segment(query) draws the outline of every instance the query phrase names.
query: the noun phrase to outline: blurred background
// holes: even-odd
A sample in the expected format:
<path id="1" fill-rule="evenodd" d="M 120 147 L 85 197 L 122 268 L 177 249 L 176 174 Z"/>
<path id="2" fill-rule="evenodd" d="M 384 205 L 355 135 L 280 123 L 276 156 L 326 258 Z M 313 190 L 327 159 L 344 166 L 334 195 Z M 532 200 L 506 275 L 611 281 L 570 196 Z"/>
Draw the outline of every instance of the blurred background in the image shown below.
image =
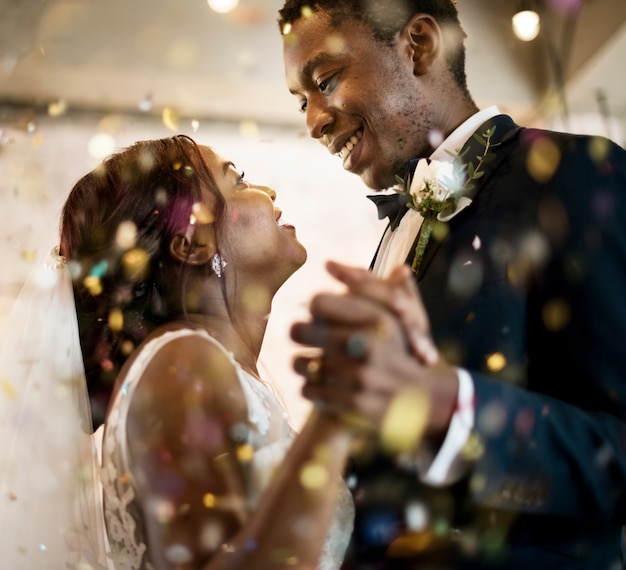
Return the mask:
<path id="1" fill-rule="evenodd" d="M 263 373 L 276 387 L 290 411 L 296 428 L 309 406 L 299 398 L 300 380 L 290 369 L 295 347 L 287 338 L 290 322 L 306 315 L 306 305 L 313 292 L 337 287 L 324 273 L 323 262 L 330 258 L 367 266 L 384 227 L 358 178 L 344 172 L 339 161 L 306 135 L 303 118 L 284 84 L 281 43 L 276 21 L 281 0 L 0 0 L 0 324 L 31 267 L 56 243 L 60 208 L 73 183 L 106 155 L 137 140 L 183 133 L 211 146 L 245 170 L 247 179 L 275 187 L 285 219 L 294 224 L 310 255 L 307 263 L 277 295 L 261 359 Z M 457 0 L 461 21 L 467 33 L 467 73 L 470 90 L 480 107 L 496 104 L 521 124 L 610 137 L 621 145 L 625 145 L 626 91 L 623 60 L 626 55 L 626 0 Z"/>

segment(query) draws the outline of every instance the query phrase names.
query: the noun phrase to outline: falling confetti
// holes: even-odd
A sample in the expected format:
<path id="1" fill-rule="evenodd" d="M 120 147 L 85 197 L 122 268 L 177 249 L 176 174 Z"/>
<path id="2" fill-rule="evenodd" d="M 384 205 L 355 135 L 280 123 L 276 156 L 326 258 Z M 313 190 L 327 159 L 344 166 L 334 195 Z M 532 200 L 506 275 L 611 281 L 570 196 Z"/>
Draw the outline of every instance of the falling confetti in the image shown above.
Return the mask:
<path id="1" fill-rule="evenodd" d="M 49 104 L 48 108 L 48 112 L 49 116 L 53 117 L 57 117 L 65 114 L 67 110 L 67 105 L 64 100 L 60 100 Z"/>
<path id="2" fill-rule="evenodd" d="M 492 372 L 498 372 L 504 369 L 507 363 L 506 357 L 500 352 L 491 354 L 486 357 L 486 364 L 488 369 Z"/>
<path id="3" fill-rule="evenodd" d="M 0 385 L 2 389 L 11 399 L 15 400 L 17 397 L 17 392 L 12 384 L 7 380 L 3 379 L 0 383 Z"/>
<path id="4" fill-rule="evenodd" d="M 396 454 L 416 450 L 422 438 L 430 412 L 430 403 L 421 390 L 411 389 L 399 392 L 390 404 L 382 423 L 381 432 L 381 441 L 385 450 L 392 454 Z"/>
<path id="5" fill-rule="evenodd" d="M 326 467 L 320 463 L 312 461 L 305 464 L 300 473 L 300 480 L 303 486 L 308 489 L 319 489 L 323 487 L 327 484 L 329 477 L 328 471 Z"/>
<path id="6" fill-rule="evenodd" d="M 165 126 L 170 130 L 176 132 L 179 128 L 179 114 L 177 110 L 173 108 L 169 107 L 165 107 L 162 112 L 162 121 Z"/>
<path id="7" fill-rule="evenodd" d="M 555 143 L 548 138 L 542 137 L 534 141 L 531 147 L 527 160 L 527 168 L 530 175 L 539 183 L 545 183 L 549 181 L 557 170 L 561 159 L 561 152 Z"/>

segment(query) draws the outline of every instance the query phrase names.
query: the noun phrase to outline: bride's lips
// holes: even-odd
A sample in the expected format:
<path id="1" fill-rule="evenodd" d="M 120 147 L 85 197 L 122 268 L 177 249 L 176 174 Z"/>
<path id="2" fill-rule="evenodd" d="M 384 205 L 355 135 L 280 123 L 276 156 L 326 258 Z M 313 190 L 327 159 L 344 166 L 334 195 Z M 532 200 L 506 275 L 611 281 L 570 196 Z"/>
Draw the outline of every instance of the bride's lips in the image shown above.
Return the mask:
<path id="1" fill-rule="evenodd" d="M 284 229 L 295 230 L 295 226 L 292 225 L 281 220 L 282 215 L 282 211 L 280 210 L 276 210 L 278 211 L 278 215 L 276 217 L 276 222 L 279 227 L 279 228 Z"/>

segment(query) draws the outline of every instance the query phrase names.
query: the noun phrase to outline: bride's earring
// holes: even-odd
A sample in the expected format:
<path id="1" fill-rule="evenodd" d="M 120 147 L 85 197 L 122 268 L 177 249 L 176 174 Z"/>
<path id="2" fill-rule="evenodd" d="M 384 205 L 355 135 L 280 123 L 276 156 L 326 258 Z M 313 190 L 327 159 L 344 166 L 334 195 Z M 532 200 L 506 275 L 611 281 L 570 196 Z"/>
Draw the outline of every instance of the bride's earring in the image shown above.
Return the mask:
<path id="1" fill-rule="evenodd" d="M 211 268 L 218 278 L 221 278 L 223 271 L 227 264 L 227 262 L 216 252 L 211 259 Z"/>

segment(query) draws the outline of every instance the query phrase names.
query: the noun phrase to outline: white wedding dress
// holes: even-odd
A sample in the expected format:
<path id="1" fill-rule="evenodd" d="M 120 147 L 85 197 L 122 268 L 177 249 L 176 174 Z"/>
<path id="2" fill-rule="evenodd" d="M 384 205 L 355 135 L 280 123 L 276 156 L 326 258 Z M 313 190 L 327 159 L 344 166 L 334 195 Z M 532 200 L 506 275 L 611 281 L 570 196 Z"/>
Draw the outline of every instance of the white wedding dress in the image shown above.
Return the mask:
<path id="1" fill-rule="evenodd" d="M 147 343 L 129 370 L 125 382 L 118 392 L 109 413 L 103 438 L 101 483 L 103 488 L 104 512 L 111 558 L 115 570 L 152 570 L 150 554 L 140 505 L 136 497 L 136 489 L 130 473 L 127 446 L 126 421 L 129 407 L 136 384 L 147 364 L 163 346 L 174 339 L 189 335 L 200 335 L 222 349 L 229 357 L 236 369 L 247 404 L 249 427 L 248 441 L 255 449 L 246 490 L 249 508 L 254 508 L 274 469 L 282 459 L 293 436 L 285 411 L 272 391 L 264 384 L 243 370 L 224 347 L 204 331 L 186 329 L 167 333 Z M 353 527 L 354 508 L 351 496 L 346 486 L 342 484 L 340 497 L 318 567 L 321 570 L 334 570 L 340 567 Z"/>

